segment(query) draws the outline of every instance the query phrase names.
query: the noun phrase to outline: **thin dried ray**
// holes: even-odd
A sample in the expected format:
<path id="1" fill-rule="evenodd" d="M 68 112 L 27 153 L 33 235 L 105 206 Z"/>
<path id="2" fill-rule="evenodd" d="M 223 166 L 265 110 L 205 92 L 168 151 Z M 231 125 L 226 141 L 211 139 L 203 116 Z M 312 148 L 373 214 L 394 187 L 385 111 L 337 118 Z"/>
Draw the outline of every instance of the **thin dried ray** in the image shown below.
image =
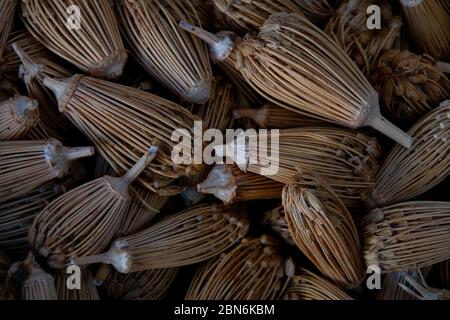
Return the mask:
<path id="1" fill-rule="evenodd" d="M 392 272 L 382 275 L 381 290 L 379 290 L 375 298 L 378 300 L 413 300 L 415 299 L 399 286 L 399 284 L 406 284 L 405 278 L 407 275 L 416 277 L 417 272 L 415 271 L 413 272 Z"/>
<path id="2" fill-rule="evenodd" d="M 57 273 L 55 276 L 55 285 L 59 300 L 68 300 L 83 301 L 100 300 L 100 298 L 97 289 L 94 285 L 92 275 L 89 269 L 81 269 L 80 288 L 69 289 L 67 284 L 70 280 L 71 274 L 63 273 Z"/>
<path id="3" fill-rule="evenodd" d="M 26 137 L 27 133 L 34 127 L 37 126 L 40 120 L 40 111 L 38 107 L 38 102 L 27 97 L 17 95 L 0 103 L 0 141 L 11 140 L 18 140 Z"/>
<path id="4" fill-rule="evenodd" d="M 0 64 L 3 64 L 4 60 L 3 61 L 4 52 L 7 42 L 8 38 L 13 27 L 16 9 L 18 2 L 17 0 L 2 0 L 0 3 L 0 15 L 1 19 L 0 24 Z"/>

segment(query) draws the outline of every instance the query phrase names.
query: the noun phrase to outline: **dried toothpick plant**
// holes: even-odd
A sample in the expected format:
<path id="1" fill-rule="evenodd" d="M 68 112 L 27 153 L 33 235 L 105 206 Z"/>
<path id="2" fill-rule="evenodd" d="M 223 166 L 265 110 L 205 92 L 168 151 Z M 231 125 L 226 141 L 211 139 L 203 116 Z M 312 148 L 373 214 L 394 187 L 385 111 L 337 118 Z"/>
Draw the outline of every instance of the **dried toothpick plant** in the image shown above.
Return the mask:
<path id="1" fill-rule="evenodd" d="M 400 16 L 394 16 L 392 7 L 387 0 L 380 0 L 376 1 L 366 0 L 347 0 L 342 4 L 329 21 L 324 31 L 331 36 L 342 48 L 363 72 L 367 76 L 370 74 L 371 70 L 381 54 L 386 51 L 393 48 L 400 35 L 400 29 L 402 25 Z M 368 29 L 368 23 L 367 8 L 372 5 L 377 5 L 380 9 L 380 29 Z"/>
<path id="2" fill-rule="evenodd" d="M 264 213 L 262 224 L 268 227 L 289 244 L 295 246 L 295 243 L 291 235 L 288 224 L 286 220 L 284 209 L 282 205 L 277 207 Z"/>
<path id="3" fill-rule="evenodd" d="M 441 59 L 447 61 L 450 59 L 450 33 L 448 32 L 450 29 L 450 18 L 449 13 L 444 10 L 439 1 L 435 0 L 400 0 L 407 26 L 412 37 L 417 45 L 423 52 L 427 53 L 437 59 Z"/>
<path id="4" fill-rule="evenodd" d="M 77 147 L 73 148 L 65 147 L 58 141 L 54 139 L 49 140 L 23 141 L 8 141 L 0 142 L 0 202 L 19 197 L 48 182 L 55 178 L 65 176 L 69 168 L 70 162 L 76 159 L 93 155 L 95 149 L 91 147 Z"/>
<path id="5" fill-rule="evenodd" d="M 116 270 L 122 273 L 127 273 L 152 269 L 158 269 L 171 268 L 193 264 L 215 257 L 238 242 L 246 235 L 249 226 L 246 218 L 221 207 L 213 205 L 199 205 L 168 217 L 140 232 L 117 240 L 113 243 L 110 250 L 105 253 L 94 256 L 82 256 L 74 257 L 73 262 L 80 265 L 103 262 L 113 265 Z"/>
<path id="6" fill-rule="evenodd" d="M 384 111 L 400 123 L 412 124 L 431 110 L 442 101 L 450 98 L 450 82 L 444 73 L 435 66 L 435 60 L 428 55 L 416 55 L 408 51 L 402 51 L 395 49 L 387 52 L 379 58 L 371 74 L 371 81 L 376 89 L 380 94 L 380 105 Z"/>
<path id="7" fill-rule="evenodd" d="M 226 204 L 236 201 L 248 201 L 266 199 L 277 199 L 281 198 L 281 192 L 284 185 L 283 184 L 260 175 L 250 172 L 244 173 L 235 165 L 217 164 L 212 169 L 205 180 L 197 185 L 198 191 L 205 194 L 212 194 L 217 198 L 221 200 Z"/>
<path id="8" fill-rule="evenodd" d="M 183 99 L 190 102 L 199 103 L 205 103 L 210 96 L 212 73 L 209 59 L 208 50 L 202 42 L 179 28 L 177 23 L 181 20 L 185 20 L 195 24 L 201 24 L 198 13 L 191 2 L 186 0 L 131 0 L 116 2 L 121 19 L 124 37 L 129 43 L 137 60 L 150 74 Z"/>
<path id="9" fill-rule="evenodd" d="M 80 289 L 69 289 L 67 283 L 72 279 L 68 278 L 72 275 L 62 272 L 55 274 L 55 285 L 59 300 L 100 300 L 99 295 L 97 289 L 94 285 L 92 275 L 89 269 L 81 269 L 80 285 Z"/>
<path id="10" fill-rule="evenodd" d="M 400 287 L 406 292 L 413 297 L 418 300 L 450 300 L 450 291 L 445 289 L 438 289 L 429 287 L 426 282 L 421 272 L 419 272 L 419 276 L 417 280 L 410 276 L 409 275 L 405 276 L 405 280 L 406 284 L 399 284 Z"/>
<path id="11" fill-rule="evenodd" d="M 17 140 L 25 137 L 30 129 L 36 126 L 40 120 L 39 117 L 39 113 L 38 102 L 25 96 L 17 95 L 0 103 L 0 140 Z"/>
<path id="12" fill-rule="evenodd" d="M 325 276 L 341 286 L 347 288 L 353 288 L 357 286 L 363 281 L 365 274 L 361 253 L 361 247 L 356 227 L 350 214 L 343 203 L 329 185 L 319 178 L 305 172 L 301 172 L 283 189 L 282 200 L 286 219 L 293 239 L 297 246 L 314 264 Z"/>
<path id="13" fill-rule="evenodd" d="M 85 0 L 79 0 L 75 3 L 79 8 L 80 20 L 75 22 L 73 26 L 67 25 L 71 18 L 71 13 L 67 11 L 68 7 L 74 4 L 72 0 L 23 0 L 22 5 L 22 14 L 24 23 L 30 33 L 44 45 L 59 56 L 72 63 L 83 71 L 95 77 L 115 78 L 121 75 L 127 59 L 127 54 L 123 45 L 115 15 L 108 0 L 99 0 L 95 1 Z M 79 27 L 75 24 L 79 22 Z"/>
<path id="14" fill-rule="evenodd" d="M 334 284 L 322 277 L 306 269 L 301 268 L 299 272 L 294 275 L 284 294 L 284 299 L 287 300 L 354 300 L 348 294 Z"/>
<path id="15" fill-rule="evenodd" d="M 128 172 L 121 177 L 105 176 L 86 183 L 61 195 L 46 206 L 36 217 L 28 233 L 28 237 L 33 249 L 36 254 L 45 258 L 48 265 L 59 270 L 69 263 L 72 256 L 79 256 L 90 255 L 99 253 L 106 248 L 114 237 L 129 201 L 129 186 L 155 157 L 158 149 L 153 145 Z"/>
<path id="16" fill-rule="evenodd" d="M 348 55 L 326 34 L 302 16 L 296 14 L 278 13 L 266 20 L 258 35 L 246 35 L 245 40 L 233 42 L 233 36 L 226 33 L 213 34 L 185 23 L 180 24 L 183 28 L 197 35 L 209 43 L 218 60 L 234 61 L 234 66 L 260 95 L 274 103 L 305 115 L 351 128 L 369 126 L 374 128 L 406 147 L 410 146 L 412 142 L 410 137 L 383 117 L 379 110 L 378 95 L 369 82 Z"/>
<path id="17" fill-rule="evenodd" d="M 404 149 L 397 145 L 389 152 L 379 172 L 369 199 L 367 199 L 368 205 L 372 207 L 396 203 L 414 198 L 435 186 L 449 175 L 450 171 L 450 100 L 446 100 L 439 106 L 426 115 L 421 119 L 409 130 L 409 134 L 414 138 L 414 143 L 410 149 Z"/>
<path id="18" fill-rule="evenodd" d="M 412 201 L 392 205 L 372 210 L 363 220 L 364 253 L 367 265 L 378 265 L 383 272 L 406 271 L 412 269 L 416 269 L 432 265 L 450 258 L 450 202 Z"/>
<path id="19" fill-rule="evenodd" d="M 191 283 L 185 298 L 187 300 L 272 300 L 278 297 L 284 286 L 284 282 L 289 281 L 290 275 L 285 273 L 285 263 L 283 258 L 277 254 L 276 241 L 266 236 L 262 236 L 259 238 L 249 239 L 245 239 L 237 246 L 222 255 L 203 264 L 195 275 Z"/>
<path id="20" fill-rule="evenodd" d="M 0 3 L 0 15 L 1 19 L 0 26 L 0 66 L 3 62 L 2 57 L 3 59 L 4 52 L 9 35 L 13 27 L 16 9 L 18 1 L 16 0 L 2 0 Z"/>
<path id="21" fill-rule="evenodd" d="M 401 288 L 400 284 L 404 284 L 406 283 L 405 279 L 407 275 L 416 277 L 417 273 L 416 270 L 412 272 L 393 272 L 387 273 L 382 275 L 381 290 L 377 290 L 377 294 L 375 298 L 378 300 L 413 300 L 414 298 Z"/>

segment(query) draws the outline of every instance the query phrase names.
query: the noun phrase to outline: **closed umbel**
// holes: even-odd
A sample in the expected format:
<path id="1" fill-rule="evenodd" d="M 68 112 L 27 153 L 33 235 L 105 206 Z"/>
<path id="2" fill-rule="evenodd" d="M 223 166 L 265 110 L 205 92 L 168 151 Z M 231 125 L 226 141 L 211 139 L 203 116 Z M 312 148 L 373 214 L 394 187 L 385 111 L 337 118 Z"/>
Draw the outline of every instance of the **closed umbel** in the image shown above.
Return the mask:
<path id="1" fill-rule="evenodd" d="M 16 95 L 16 96 L 0 103 L 0 140 L 15 140 L 24 138 L 30 129 L 37 125 L 39 121 L 39 112 L 37 100 L 33 100 L 25 96 Z"/>

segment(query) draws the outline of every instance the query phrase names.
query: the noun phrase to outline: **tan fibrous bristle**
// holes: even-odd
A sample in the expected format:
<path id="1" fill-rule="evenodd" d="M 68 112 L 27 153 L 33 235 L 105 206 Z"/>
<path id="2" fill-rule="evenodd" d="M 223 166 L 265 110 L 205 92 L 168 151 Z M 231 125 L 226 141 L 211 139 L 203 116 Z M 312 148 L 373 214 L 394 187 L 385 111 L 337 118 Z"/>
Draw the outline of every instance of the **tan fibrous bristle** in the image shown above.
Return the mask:
<path id="1" fill-rule="evenodd" d="M 288 226 L 293 239 L 297 246 L 326 277 L 344 288 L 355 288 L 363 281 L 365 274 L 361 252 L 361 247 L 356 227 L 348 210 L 330 186 L 318 177 L 306 172 L 300 172 L 283 190 L 282 201 Z"/>
<path id="2" fill-rule="evenodd" d="M 4 52 L 7 42 L 9 36 L 14 24 L 15 13 L 18 1 L 14 0 L 5 0 L 0 2 L 0 17 L 2 18 L 0 24 L 0 65 L 3 64 L 3 60 Z"/>
<path id="3" fill-rule="evenodd" d="M 400 35 L 400 30 L 402 26 L 402 22 L 400 16 L 394 16 L 393 10 L 388 1 L 384 0 L 373 1 L 367 0 L 360 0 L 356 1 L 346 1 L 342 3 L 328 23 L 324 31 L 333 38 L 353 60 L 366 76 L 370 75 L 371 70 L 381 54 L 388 50 L 393 48 Z M 367 8 L 372 5 L 377 5 L 380 9 L 380 29 L 368 29 L 368 25 Z"/>
<path id="4" fill-rule="evenodd" d="M 124 37 L 129 43 L 137 60 L 152 76 L 184 100 L 195 103 L 204 103 L 209 99 L 210 95 L 212 74 L 207 47 L 197 38 L 178 28 L 178 21 L 183 20 L 196 24 L 201 24 L 198 13 L 191 2 L 186 0 L 135 0 L 131 1 L 117 1 L 117 6 L 121 19 Z"/>
<path id="5" fill-rule="evenodd" d="M 51 140 L 9 141 L 0 142 L 0 181 L 2 182 L 0 186 L 0 202 L 19 197 L 45 183 L 50 181 L 55 178 L 60 178 L 66 175 L 71 161 L 80 158 L 90 156 L 94 154 L 94 148 L 90 147 L 73 147 L 75 148 L 64 147 L 58 140 L 50 139 Z"/>
<path id="6" fill-rule="evenodd" d="M 284 300 L 353 300 L 353 298 L 351 297 L 340 288 L 326 279 L 306 269 L 301 268 L 300 271 L 293 276 L 284 294 Z"/>
<path id="7" fill-rule="evenodd" d="M 414 139 L 414 143 L 410 149 L 405 149 L 398 145 L 394 146 L 388 154 L 377 176 L 373 189 L 367 202 L 371 207 L 396 203 L 414 198 L 432 188 L 442 181 L 449 175 L 450 169 L 450 100 L 446 100 L 433 110 L 419 120 L 408 132 Z"/>
<path id="8" fill-rule="evenodd" d="M 387 52 L 380 57 L 372 71 L 370 79 L 375 88 L 380 94 L 380 105 L 382 109 L 394 119 L 401 123 L 413 124 L 442 101 L 450 98 L 450 82 L 446 75 L 435 65 L 436 61 L 430 55 L 417 55 L 408 51 L 401 51 L 396 48 Z"/>
<path id="9" fill-rule="evenodd" d="M 263 221 L 263 225 L 264 225 L 270 228 L 279 236 L 285 241 L 289 244 L 295 246 L 295 241 L 294 241 L 290 232 L 288 224 L 286 220 L 284 209 L 282 205 L 277 207 L 264 213 Z"/>
<path id="10" fill-rule="evenodd" d="M 381 290 L 378 291 L 375 297 L 378 300 L 413 300 L 415 299 L 399 286 L 399 284 L 405 284 L 405 278 L 407 275 L 415 277 L 417 276 L 417 271 L 409 271 L 407 272 L 392 272 L 380 275 L 382 276 L 381 285 Z"/>
<path id="11" fill-rule="evenodd" d="M 37 101 L 29 98 L 29 97 L 17 95 L 0 103 L 0 141 L 11 140 L 16 140 L 25 138 L 28 132 L 40 122 L 40 109 Z"/>
<path id="12" fill-rule="evenodd" d="M 59 56 L 72 63 L 85 72 L 93 76 L 109 78 L 116 78 L 121 75 L 127 59 L 127 55 L 120 34 L 116 17 L 108 0 L 102 0 L 94 1 L 84 0 L 76 2 L 80 12 L 80 25 L 69 28 L 67 25 L 72 13 L 66 9 L 74 4 L 69 0 L 28 0 L 22 2 L 22 12 L 24 24 L 32 35 L 48 48 Z"/>
<path id="13" fill-rule="evenodd" d="M 98 292 L 93 282 L 93 278 L 90 270 L 86 268 L 87 269 L 80 269 L 79 288 L 68 288 L 68 284 L 71 284 L 72 278 L 71 280 L 72 274 L 63 272 L 59 272 L 55 274 L 55 285 L 58 296 L 58 300 L 90 301 L 91 300 L 100 300 Z"/>
<path id="14" fill-rule="evenodd" d="M 410 201 L 396 204 L 372 210 L 363 220 L 364 255 L 368 266 L 374 265 L 379 267 L 383 272 L 406 271 L 433 265 L 450 258 L 450 202 Z"/>
<path id="15" fill-rule="evenodd" d="M 191 283 L 188 291 L 185 297 L 186 300 L 267 300 L 276 299 L 279 295 L 287 276 L 285 273 L 285 263 L 283 258 L 277 254 L 276 241 L 265 236 L 259 238 L 249 239 L 244 239 L 239 245 L 202 265 L 195 275 Z"/>

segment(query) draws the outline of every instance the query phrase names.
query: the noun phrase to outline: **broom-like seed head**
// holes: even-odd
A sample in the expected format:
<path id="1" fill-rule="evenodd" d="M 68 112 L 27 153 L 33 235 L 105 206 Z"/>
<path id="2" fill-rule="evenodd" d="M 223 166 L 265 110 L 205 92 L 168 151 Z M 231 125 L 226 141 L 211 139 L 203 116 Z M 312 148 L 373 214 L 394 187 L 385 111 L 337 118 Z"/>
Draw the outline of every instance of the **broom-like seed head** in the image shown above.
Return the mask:
<path id="1" fill-rule="evenodd" d="M 100 300 L 100 298 L 96 287 L 94 286 L 93 279 L 90 269 L 81 269 L 80 285 L 80 289 L 68 289 L 67 282 L 71 275 L 63 272 L 57 272 L 55 275 L 55 285 L 59 300 L 79 301 L 83 301 Z"/>
<path id="2" fill-rule="evenodd" d="M 0 102 L 0 140 L 15 140 L 24 138 L 26 136 L 30 129 L 37 125 L 39 121 L 39 113 L 38 102 L 25 96 L 16 95 L 8 100 Z"/>
<path id="3" fill-rule="evenodd" d="M 15 15 L 15 11 L 17 6 L 18 1 L 14 0 L 5 0 L 0 2 L 0 15 L 1 19 L 0 24 L 0 65 L 3 64 L 4 49 L 7 43 L 8 37 L 13 27 Z"/>
<path id="4" fill-rule="evenodd" d="M 417 278 L 419 272 L 415 271 L 410 271 L 406 272 L 393 272 L 387 273 L 382 275 L 381 290 L 378 291 L 374 299 L 381 300 L 414 300 L 414 298 L 404 290 L 402 289 L 401 285 L 406 283 L 406 276 Z"/>

